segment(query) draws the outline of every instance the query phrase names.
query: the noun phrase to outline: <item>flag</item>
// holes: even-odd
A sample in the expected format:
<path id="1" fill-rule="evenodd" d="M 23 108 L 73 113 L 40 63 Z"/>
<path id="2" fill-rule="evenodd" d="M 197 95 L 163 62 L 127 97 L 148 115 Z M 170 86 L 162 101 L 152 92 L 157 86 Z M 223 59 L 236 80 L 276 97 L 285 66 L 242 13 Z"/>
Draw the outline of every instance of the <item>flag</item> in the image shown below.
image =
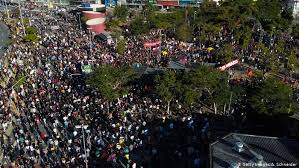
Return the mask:
<path id="1" fill-rule="evenodd" d="M 250 67 L 250 70 L 249 68 L 246 75 L 248 76 L 246 77 L 252 77 L 253 75 L 253 71 Z"/>
<path id="2" fill-rule="evenodd" d="M 169 54 L 168 53 L 167 51 L 162 51 L 162 55 L 164 56 Z"/>

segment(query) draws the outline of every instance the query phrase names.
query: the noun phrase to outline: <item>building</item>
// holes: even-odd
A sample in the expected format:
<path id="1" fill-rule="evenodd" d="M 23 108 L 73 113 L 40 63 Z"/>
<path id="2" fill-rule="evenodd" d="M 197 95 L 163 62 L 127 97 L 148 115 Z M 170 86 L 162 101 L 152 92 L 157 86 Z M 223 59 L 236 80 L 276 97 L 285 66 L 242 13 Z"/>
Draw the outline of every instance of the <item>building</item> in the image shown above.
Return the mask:
<path id="1" fill-rule="evenodd" d="M 220 139 L 210 145 L 210 168 L 230 168 L 253 167 L 279 167 L 277 166 L 286 167 L 298 167 L 299 162 L 299 141 L 282 138 L 251 135 L 243 134 L 231 133 Z"/>
<path id="2" fill-rule="evenodd" d="M 201 2 L 203 0 L 118 0 L 117 3 L 119 4 L 131 6 L 133 7 L 134 6 L 142 7 L 144 5 L 148 3 L 152 4 L 156 6 L 163 7 L 177 7 L 192 6 L 196 5 L 197 7 Z"/>
<path id="3" fill-rule="evenodd" d="M 299 18 L 299 0 L 291 0 L 291 8 L 293 12 L 293 17 L 295 18 Z"/>

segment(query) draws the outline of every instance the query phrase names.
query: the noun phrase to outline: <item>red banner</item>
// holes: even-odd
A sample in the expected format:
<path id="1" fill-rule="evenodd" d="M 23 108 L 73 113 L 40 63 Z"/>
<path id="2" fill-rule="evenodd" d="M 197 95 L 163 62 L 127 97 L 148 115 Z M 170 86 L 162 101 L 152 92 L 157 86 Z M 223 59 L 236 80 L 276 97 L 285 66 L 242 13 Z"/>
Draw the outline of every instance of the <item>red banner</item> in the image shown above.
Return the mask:
<path id="1" fill-rule="evenodd" d="M 155 42 L 148 42 L 144 43 L 144 47 L 151 47 L 158 46 L 162 43 L 159 41 Z"/>
<path id="2" fill-rule="evenodd" d="M 248 69 L 247 74 L 246 73 L 247 77 L 252 77 L 253 75 L 253 70 L 252 69 Z"/>
<path id="3" fill-rule="evenodd" d="M 229 62 L 229 63 L 222 66 L 217 69 L 221 69 L 219 70 L 223 71 L 228 68 L 234 65 L 239 63 L 239 61 L 237 58 L 236 60 Z"/>

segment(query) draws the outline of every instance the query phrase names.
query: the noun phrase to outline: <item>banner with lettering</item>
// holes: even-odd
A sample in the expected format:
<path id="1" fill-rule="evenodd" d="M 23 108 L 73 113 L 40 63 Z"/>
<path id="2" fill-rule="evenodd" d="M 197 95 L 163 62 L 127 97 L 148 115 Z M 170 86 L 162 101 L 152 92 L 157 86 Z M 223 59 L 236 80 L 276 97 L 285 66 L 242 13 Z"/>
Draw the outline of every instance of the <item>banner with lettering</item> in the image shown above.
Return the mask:
<path id="1" fill-rule="evenodd" d="M 162 43 L 159 41 L 155 42 L 146 42 L 144 43 L 144 47 L 153 47 L 158 46 Z"/>
<path id="2" fill-rule="evenodd" d="M 230 62 L 218 68 L 219 70 L 223 71 L 228 68 L 234 65 L 239 63 L 239 60 L 237 59 L 235 60 Z"/>

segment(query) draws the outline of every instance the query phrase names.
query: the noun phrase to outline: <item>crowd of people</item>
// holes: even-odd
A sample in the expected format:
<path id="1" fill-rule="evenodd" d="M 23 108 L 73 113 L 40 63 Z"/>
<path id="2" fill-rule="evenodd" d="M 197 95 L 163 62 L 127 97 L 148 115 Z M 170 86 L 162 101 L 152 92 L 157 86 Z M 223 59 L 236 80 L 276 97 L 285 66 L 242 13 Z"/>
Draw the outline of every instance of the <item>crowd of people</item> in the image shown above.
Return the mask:
<path id="1" fill-rule="evenodd" d="M 40 12 L 26 11 L 23 18 L 30 18 L 31 25 L 39 29 L 40 42 L 36 44 L 28 43 L 18 40 L 10 46 L 3 58 L 7 60 L 8 64 L 2 63 L 1 80 L 6 79 L 5 86 L 1 86 L 0 95 L 1 113 L 0 120 L 2 127 L 1 139 L 2 163 L 22 167 L 40 166 L 45 167 L 84 167 L 86 164 L 91 167 L 118 167 L 122 166 L 139 167 L 190 167 L 199 168 L 206 160 L 206 148 L 208 143 L 210 119 L 199 117 L 195 114 L 185 113 L 178 113 L 175 119 L 168 118 L 165 112 L 167 108 L 161 99 L 156 96 L 143 94 L 143 88 L 138 85 L 131 86 L 129 93 L 112 102 L 106 102 L 99 93 L 86 85 L 81 66 L 92 63 L 94 67 L 104 64 L 111 64 L 115 66 L 131 65 L 136 63 L 155 67 L 167 66 L 169 60 L 179 60 L 184 64 L 209 62 L 220 64 L 217 55 L 217 50 L 221 48 L 224 42 L 229 42 L 235 45 L 235 53 L 244 54 L 242 60 L 251 64 L 256 67 L 262 66 L 252 53 L 254 53 L 250 48 L 245 51 L 240 48 L 231 33 L 224 30 L 217 35 L 212 35 L 204 42 L 194 38 L 194 43 L 181 43 L 171 36 L 171 32 L 161 30 L 153 31 L 141 38 L 132 36 L 129 30 L 125 30 L 124 35 L 126 42 L 126 51 L 123 56 L 116 52 L 116 43 L 108 44 L 104 41 L 96 41 L 88 32 L 81 34 L 76 16 L 66 12 Z M 150 48 L 144 47 L 144 42 L 153 42 L 161 40 L 161 45 Z M 17 79 L 26 79 L 19 87 L 15 85 Z M 175 108 L 182 111 L 180 102 L 176 101 Z M 213 46 L 215 53 L 206 49 Z M 260 37 L 260 31 L 256 31 L 256 36 Z M 23 32 L 19 31 L 16 40 Z M 271 42 L 275 37 L 269 37 Z M 153 113 L 158 115 L 148 116 Z M 254 38 L 251 45 L 254 45 Z M 272 43 L 268 43 L 270 48 Z M 255 61 L 253 65 L 250 61 Z"/>
<path id="2" fill-rule="evenodd" d="M 31 24 L 39 29 L 40 44 L 27 43 L 19 40 L 8 49 L 4 57 L 9 63 L 2 68 L 3 79 L 9 77 L 4 87 L 1 88 L 1 119 L 3 135 L 1 139 L 2 156 L 2 163 L 16 165 L 22 167 L 30 167 L 37 165 L 44 167 L 82 167 L 86 164 L 92 167 L 117 167 L 128 164 L 133 167 L 150 167 L 154 165 L 165 164 L 165 160 L 172 158 L 180 158 L 181 166 L 198 167 L 200 163 L 200 149 L 194 142 L 206 139 L 209 122 L 186 113 L 175 120 L 168 119 L 164 112 L 165 107 L 159 97 L 140 97 L 141 88 L 137 86 L 132 86 L 128 94 L 124 95 L 108 105 L 100 95 L 92 89 L 85 85 L 83 74 L 76 78 L 74 74 L 82 73 L 81 65 L 91 63 L 95 66 L 108 63 L 118 66 L 135 63 L 145 63 L 146 56 L 141 55 L 142 52 L 133 51 L 121 56 L 115 53 L 115 45 L 108 45 L 104 42 L 94 42 L 90 48 L 90 38 L 88 34 L 81 35 L 75 16 L 67 13 L 59 13 L 46 14 L 45 13 L 24 12 L 24 17 L 30 17 Z M 161 112 L 161 116 L 157 118 L 148 117 L 147 112 L 153 113 L 154 111 Z M 17 79 L 26 79 L 20 86 L 16 87 Z M 168 149 L 163 144 L 175 144 Z M 185 137 L 179 137 L 179 132 L 184 132 Z M 52 30 L 53 26 L 59 27 L 59 30 Z M 174 139 L 180 143 L 167 142 Z M 140 58 L 133 54 L 139 52 Z M 189 160 L 183 160 L 186 156 Z"/>

